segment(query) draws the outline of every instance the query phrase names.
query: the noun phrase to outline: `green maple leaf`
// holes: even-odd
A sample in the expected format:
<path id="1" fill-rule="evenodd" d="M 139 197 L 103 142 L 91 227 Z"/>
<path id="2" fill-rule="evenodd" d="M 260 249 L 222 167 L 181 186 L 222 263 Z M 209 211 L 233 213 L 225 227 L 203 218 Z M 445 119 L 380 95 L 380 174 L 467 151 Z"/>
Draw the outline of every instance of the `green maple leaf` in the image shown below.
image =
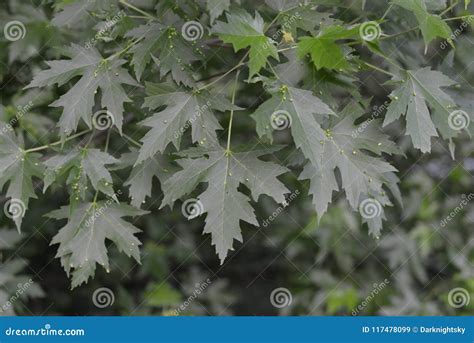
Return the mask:
<path id="1" fill-rule="evenodd" d="M 140 80 L 144 70 L 152 58 L 160 69 L 160 76 L 164 78 L 169 72 L 174 80 L 187 86 L 195 85 L 190 64 L 195 61 L 199 60 L 198 54 L 199 48 L 193 48 L 193 44 L 185 40 L 180 32 L 174 27 L 165 26 L 159 23 L 149 23 L 128 31 L 125 37 L 129 37 L 142 40 L 129 50 L 133 55 L 131 63 L 134 67 L 138 80 Z"/>
<path id="2" fill-rule="evenodd" d="M 50 69 L 39 72 L 26 88 L 50 86 L 56 83 L 60 86 L 77 76 L 81 76 L 71 89 L 49 106 L 55 107 L 63 107 L 63 111 L 58 124 L 61 130 L 62 135 L 68 135 L 75 131 L 81 119 L 91 128 L 92 122 L 92 110 L 94 106 L 96 94 L 99 88 L 101 92 L 101 102 L 102 108 L 106 108 L 112 114 L 114 124 L 121 133 L 123 119 L 124 103 L 131 102 L 122 86 L 124 84 L 135 86 L 139 86 L 122 66 L 126 61 L 121 59 L 105 60 L 95 48 L 87 49 L 73 44 L 70 50 L 71 59 L 46 62 Z"/>
<path id="3" fill-rule="evenodd" d="M 71 185 L 72 190 L 71 199 L 71 203 L 85 199 L 87 194 L 88 184 L 87 180 L 89 180 L 95 190 L 100 191 L 116 200 L 116 196 L 112 184 L 112 177 L 105 165 L 115 164 L 119 161 L 109 154 L 96 149 L 87 149 L 76 149 L 71 151 L 64 155 L 57 155 L 52 157 L 44 162 L 46 168 L 44 182 L 44 193 L 49 186 L 61 176 L 65 176 L 67 184 Z"/>
<path id="4" fill-rule="evenodd" d="M 233 45 L 235 52 L 245 48 L 249 47 L 249 78 L 258 73 L 262 67 L 266 64 L 268 57 L 273 57 L 277 60 L 279 60 L 278 52 L 271 38 L 264 35 L 264 21 L 258 12 L 255 13 L 255 18 L 243 10 L 239 10 L 227 15 L 227 22 L 217 21 L 210 31 L 216 35 L 225 42 Z"/>
<path id="5" fill-rule="evenodd" d="M 379 236 L 384 217 L 383 206 L 390 206 L 391 203 L 384 190 L 385 185 L 401 202 L 397 185 L 398 179 L 394 173 L 396 169 L 379 157 L 374 157 L 373 154 L 380 155 L 384 152 L 391 154 L 400 152 L 393 142 L 384 134 L 380 132 L 377 125 L 379 120 L 373 120 L 363 126 L 363 130 L 358 131 L 359 126 L 354 125 L 354 121 L 365 113 L 359 105 L 350 104 L 339 114 L 337 120 L 332 118 L 330 127 L 325 130 L 327 138 L 322 146 L 323 162 L 321 166 L 317 166 L 307 163 L 299 179 L 310 179 L 310 193 L 313 197 L 313 203 L 320 218 L 327 210 L 327 206 L 332 200 L 332 194 L 339 189 L 335 172 L 338 168 L 341 178 L 341 188 L 345 191 L 347 200 L 354 210 L 358 210 L 362 201 L 366 199 L 375 199 L 380 206 L 377 213 L 372 217 L 363 219 L 368 223 L 371 235 Z"/>
<path id="6" fill-rule="evenodd" d="M 420 29 L 422 33 L 424 41 L 426 46 L 433 40 L 438 37 L 442 38 L 449 39 L 452 33 L 450 27 L 444 22 L 440 16 L 428 13 L 426 6 L 423 0 L 394 0 L 393 3 L 406 9 L 414 14 L 419 24 Z"/>
<path id="7" fill-rule="evenodd" d="M 388 107 L 384 123 L 385 126 L 396 120 L 402 115 L 406 116 L 406 133 L 411 136 L 414 147 L 424 152 L 429 152 L 431 149 L 431 137 L 438 137 L 436 127 L 445 139 L 450 139 L 456 136 L 460 132 L 452 129 L 449 125 L 449 115 L 456 106 L 451 97 L 442 90 L 442 87 L 449 87 L 456 83 L 440 72 L 433 71 L 428 67 L 412 71 L 408 70 L 402 75 L 393 79 L 391 83 L 399 85 L 391 94 L 392 101 Z M 430 107 L 432 116 L 430 116 Z"/>
<path id="8" fill-rule="evenodd" d="M 0 316 L 11 316 L 15 315 L 14 307 L 12 297 L 23 299 L 27 298 L 43 297 L 44 293 L 40 286 L 36 282 L 32 282 L 32 278 L 28 275 L 23 274 L 22 271 L 27 265 L 25 260 L 11 257 L 10 258 L 3 260 L 0 266 L 0 301 L 3 305 L 0 308 Z M 22 236 L 13 230 L 4 229 L 0 229 L 0 254 L 3 254 L 7 250 L 14 250 L 15 244 L 21 240 Z M 17 292 L 21 285 L 22 293 Z"/>
<path id="9" fill-rule="evenodd" d="M 123 219 L 123 217 L 133 217 L 149 213 L 124 204 L 116 204 L 109 200 L 92 203 L 82 203 L 75 207 L 74 211 L 71 211 L 69 206 L 65 206 L 48 214 L 48 217 L 60 220 L 67 219 L 67 223 L 53 238 L 51 244 L 59 244 L 57 256 L 61 259 L 61 263 L 68 275 L 72 272 L 72 288 L 79 286 L 95 274 L 96 264 L 101 264 L 108 272 L 110 268 L 105 241 L 110 239 L 120 251 L 140 262 L 140 254 L 138 246 L 142 244 L 135 236 L 140 230 Z"/>
<path id="10" fill-rule="evenodd" d="M 10 200 L 9 211 L 20 233 L 22 220 L 26 212 L 30 198 L 36 198 L 32 179 L 35 177 L 41 178 L 43 173 L 43 167 L 39 160 L 40 155 L 36 153 L 26 153 L 23 149 L 23 144 L 16 139 L 15 135 L 7 131 L 4 133 L 0 133 L 0 191 L 7 182 L 9 184 L 6 195 Z"/>
<path id="11" fill-rule="evenodd" d="M 77 0 L 75 1 L 62 1 L 66 3 L 59 12 L 55 14 L 52 20 L 52 24 L 59 27 L 65 27 L 84 26 L 85 23 L 90 23 L 93 18 L 92 13 L 107 13 L 116 14 L 118 11 L 117 1 L 113 0 L 89 1 L 91 0 Z"/>
<path id="12" fill-rule="evenodd" d="M 148 158 L 153 157 L 155 153 L 164 151 L 170 142 L 179 150 L 181 140 L 184 133 L 188 127 L 191 127 L 193 142 L 210 143 L 217 141 L 216 131 L 222 128 L 214 115 L 212 110 L 224 111 L 232 109 L 240 109 L 218 94 L 214 95 L 206 91 L 198 92 L 192 92 L 188 90 L 177 87 L 171 84 L 157 84 L 147 83 L 147 92 L 149 96 L 145 98 L 144 106 L 152 109 L 159 108 L 165 105 L 168 106 L 164 110 L 141 122 L 142 125 L 152 128 L 141 140 L 143 142 L 137 162 L 137 164 Z"/>
<path id="13" fill-rule="evenodd" d="M 229 9 L 231 2 L 230 0 L 207 0 L 206 3 L 206 8 L 209 13 L 210 17 L 210 20 L 211 24 L 226 11 Z"/>
<path id="14" fill-rule="evenodd" d="M 174 169 L 169 162 L 165 155 L 157 154 L 154 157 L 147 159 L 136 165 L 139 153 L 138 149 L 131 149 L 131 151 L 122 155 L 120 163 L 119 169 L 130 167 L 132 167 L 129 178 L 124 182 L 124 186 L 129 186 L 129 192 L 131 199 L 131 204 L 139 209 L 145 201 L 146 197 L 151 197 L 152 191 L 152 182 L 155 177 L 159 180 L 161 184 L 169 177 L 172 176 L 170 172 Z"/>
<path id="15" fill-rule="evenodd" d="M 352 38 L 357 36 L 359 31 L 358 27 L 348 29 L 341 26 L 327 26 L 322 29 L 317 37 L 301 37 L 297 45 L 298 57 L 303 59 L 308 53 L 310 56 L 312 61 L 317 69 L 323 68 L 334 69 L 347 69 L 351 66 L 346 59 L 346 54 L 341 46 L 335 42 L 338 40 Z"/>
<path id="16" fill-rule="evenodd" d="M 199 214 L 207 213 L 204 233 L 212 234 L 212 242 L 222 263 L 233 246 L 233 240 L 243 241 L 239 224 L 241 220 L 254 225 L 259 226 L 252 207 L 249 203 L 250 199 L 238 190 L 241 184 L 246 186 L 251 192 L 253 200 L 257 201 L 260 195 L 265 194 L 270 196 L 279 203 L 283 203 L 285 199 L 284 194 L 290 192 L 276 177 L 288 171 L 286 168 L 277 164 L 260 160 L 260 156 L 272 153 L 280 148 L 265 148 L 254 150 L 238 152 L 230 152 L 217 145 L 207 147 L 193 148 L 179 154 L 186 157 L 177 161 L 183 169 L 176 173 L 163 184 L 163 188 L 165 196 L 161 207 L 173 204 L 175 200 L 184 196 L 192 191 L 201 183 L 207 183 L 207 189 L 198 196 L 199 205 L 197 205 Z"/>
<path id="17" fill-rule="evenodd" d="M 271 98 L 258 107 L 252 117 L 256 121 L 257 127 L 257 132 L 260 137 L 267 136 L 272 142 L 272 133 L 275 127 L 279 126 L 279 119 L 286 126 L 290 127 L 294 142 L 298 148 L 300 148 L 306 158 L 310 160 L 313 165 L 320 166 L 322 157 L 322 142 L 327 139 L 326 135 L 321 127 L 321 123 L 326 115 L 335 114 L 332 110 L 318 98 L 309 91 L 292 87 L 288 87 L 284 85 L 280 87 L 280 92 L 276 94 Z"/>

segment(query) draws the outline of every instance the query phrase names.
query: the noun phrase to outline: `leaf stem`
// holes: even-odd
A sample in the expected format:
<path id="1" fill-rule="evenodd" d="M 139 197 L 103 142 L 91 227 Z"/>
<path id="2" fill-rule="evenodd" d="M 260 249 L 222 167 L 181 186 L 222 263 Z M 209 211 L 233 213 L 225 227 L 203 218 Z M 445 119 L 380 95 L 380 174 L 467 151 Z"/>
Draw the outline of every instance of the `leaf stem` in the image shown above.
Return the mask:
<path id="1" fill-rule="evenodd" d="M 297 45 L 295 45 L 293 46 L 277 50 L 278 53 L 290 50 L 297 48 Z"/>
<path id="2" fill-rule="evenodd" d="M 367 62 L 363 61 L 364 64 L 369 67 L 375 70 L 385 74 L 392 77 L 396 77 L 396 75 L 380 68 Z"/>
<path id="3" fill-rule="evenodd" d="M 383 21 L 390 11 L 392 9 L 393 5 L 394 4 L 390 4 L 389 6 L 381 18 L 381 21 Z"/>
<path id="4" fill-rule="evenodd" d="M 121 0 L 118 2 L 125 6 L 130 8 L 143 15 L 150 19 L 157 20 L 155 19 L 159 19 L 158 18 L 148 13 L 133 5 L 128 3 L 128 2 L 124 0 Z"/>
<path id="5" fill-rule="evenodd" d="M 130 43 L 123 49 L 111 55 L 104 60 L 108 61 L 111 60 L 116 57 L 118 57 L 127 51 L 139 42 L 144 37 L 141 37 L 134 41 L 133 41 Z"/>
<path id="6" fill-rule="evenodd" d="M 463 16 L 454 17 L 443 19 L 445 21 L 450 21 L 454 20 L 465 19 L 474 18 L 474 15 L 467 15 Z"/>
<path id="7" fill-rule="evenodd" d="M 124 138 L 130 142 L 134 144 L 138 147 L 141 148 L 142 146 L 142 144 L 141 144 L 137 141 L 132 138 L 124 133 L 122 133 L 123 138 Z"/>
<path id="8" fill-rule="evenodd" d="M 243 62 L 249 54 L 249 52 L 247 52 L 237 64 L 219 77 L 213 81 L 201 87 L 197 90 L 199 92 L 207 88 L 216 83 L 232 72 L 237 69 L 246 63 Z"/>
<path id="9" fill-rule="evenodd" d="M 230 146 L 232 128 L 234 111 L 235 102 L 236 90 L 237 92 L 238 78 L 240 73 L 239 69 L 236 74 L 234 87 L 232 95 L 232 101 L 231 99 L 232 105 L 230 116 L 228 130 L 226 153 L 228 155 L 231 153 Z"/>
<path id="10" fill-rule="evenodd" d="M 49 148 L 53 146 L 59 145 L 63 143 L 81 136 L 90 132 L 92 131 L 89 129 L 76 134 L 69 137 L 64 140 L 59 140 L 55 142 L 45 145 L 34 148 L 31 148 L 24 151 L 26 153 L 34 152 L 44 150 Z"/>
<path id="11" fill-rule="evenodd" d="M 441 17 L 442 16 L 454 8 L 459 2 L 458 0 L 457 0 L 453 3 L 438 15 Z"/>

